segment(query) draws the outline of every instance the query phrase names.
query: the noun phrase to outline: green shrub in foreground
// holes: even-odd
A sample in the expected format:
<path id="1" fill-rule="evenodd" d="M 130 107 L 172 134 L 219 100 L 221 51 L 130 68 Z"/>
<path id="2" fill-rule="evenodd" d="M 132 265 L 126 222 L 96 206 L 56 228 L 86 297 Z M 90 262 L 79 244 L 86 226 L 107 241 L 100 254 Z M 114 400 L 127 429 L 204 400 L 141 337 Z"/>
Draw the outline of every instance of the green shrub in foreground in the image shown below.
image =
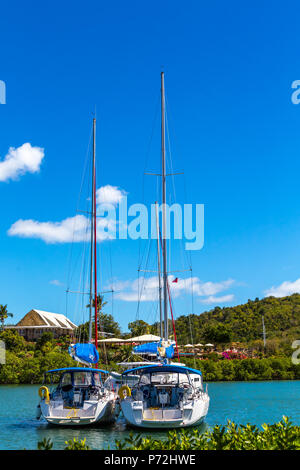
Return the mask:
<path id="1" fill-rule="evenodd" d="M 300 426 L 294 426 L 286 416 L 280 422 L 270 425 L 264 424 L 261 429 L 254 425 L 237 425 L 229 420 L 226 426 L 216 425 L 210 430 L 203 433 L 198 429 L 193 429 L 174 431 L 168 432 L 166 439 L 160 440 L 155 439 L 150 436 L 144 437 L 131 433 L 125 440 L 115 440 L 117 450 L 225 450 L 300 450 Z M 90 450 L 90 448 L 86 443 L 86 439 L 79 441 L 75 438 L 66 442 L 66 446 L 63 450 Z M 51 450 L 53 447 L 53 442 L 49 439 L 38 442 L 38 450 Z"/>
<path id="2" fill-rule="evenodd" d="M 300 450 L 300 427 L 292 425 L 288 418 L 284 417 L 281 421 L 275 424 L 270 425 L 264 424 L 261 429 L 254 425 L 237 425 L 230 421 L 224 426 L 215 425 L 212 429 L 202 433 L 197 429 L 174 431 L 170 431 L 165 440 L 158 440 L 151 437 L 152 436 L 144 437 L 131 433 L 129 437 L 116 442 L 117 449 L 122 450 Z"/>

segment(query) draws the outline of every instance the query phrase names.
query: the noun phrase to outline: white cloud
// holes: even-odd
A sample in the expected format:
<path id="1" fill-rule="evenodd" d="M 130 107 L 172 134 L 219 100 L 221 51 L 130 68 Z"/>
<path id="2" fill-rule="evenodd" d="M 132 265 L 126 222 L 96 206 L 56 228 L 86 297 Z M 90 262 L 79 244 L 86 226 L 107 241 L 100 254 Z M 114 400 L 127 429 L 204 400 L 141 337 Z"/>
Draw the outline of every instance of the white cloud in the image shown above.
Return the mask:
<path id="1" fill-rule="evenodd" d="M 44 149 L 39 147 L 32 147 L 30 143 L 25 143 L 17 148 L 10 147 L 8 153 L 0 163 L 0 181 L 7 181 L 11 179 L 14 180 L 20 176 L 28 172 L 33 173 L 39 172 L 41 163 L 44 157 Z"/>
<path id="2" fill-rule="evenodd" d="M 121 300 L 128 301 L 149 301 L 158 300 L 158 277 L 150 277 L 146 279 L 141 278 L 133 281 L 124 281 L 114 283 L 114 290 L 118 292 L 116 297 Z"/>
<path id="3" fill-rule="evenodd" d="M 231 301 L 235 297 L 231 294 L 221 297 L 214 297 L 215 294 L 228 289 L 235 281 L 231 279 L 217 283 L 211 282 L 203 282 L 197 277 L 185 279 L 178 279 L 178 282 L 173 282 L 175 278 L 172 274 L 168 278 L 172 297 L 175 298 L 185 294 L 190 294 L 193 292 L 196 297 L 206 297 L 206 299 L 201 299 L 202 302 L 209 303 L 222 303 Z M 114 283 L 114 290 L 117 291 L 117 298 L 126 301 L 154 301 L 158 300 L 158 280 L 157 276 L 153 276 L 153 277 L 137 279 L 133 281 L 122 281 Z"/>
<path id="4" fill-rule="evenodd" d="M 84 242 L 90 238 L 90 219 L 83 215 L 75 215 L 77 216 L 67 218 L 59 222 L 42 222 L 30 219 L 25 220 L 19 219 L 12 225 L 8 231 L 8 235 L 12 236 L 16 236 L 24 238 L 33 238 L 40 239 L 48 243 Z M 101 241 L 114 239 L 116 231 L 116 220 L 108 217 L 99 217 L 97 220 L 97 240 Z M 105 197 L 107 202 L 115 205 L 127 192 L 112 186 L 108 185 L 96 190 L 99 195 L 99 204 Z"/>
<path id="5" fill-rule="evenodd" d="M 89 226 L 89 221 L 84 215 L 77 215 L 74 217 L 68 218 L 60 222 L 40 222 L 33 220 L 24 220 L 20 219 L 13 224 L 8 231 L 9 236 L 17 236 L 25 238 L 37 238 L 49 243 L 61 243 L 75 241 L 83 241 L 87 239 L 87 230 Z"/>
<path id="6" fill-rule="evenodd" d="M 219 296 L 210 296 L 206 298 L 200 300 L 200 302 L 207 304 L 221 304 L 230 302 L 234 299 L 234 295 L 232 294 L 227 294 L 229 295 Z"/>
<path id="7" fill-rule="evenodd" d="M 48 243 L 56 243 L 81 242 L 89 240 L 90 236 L 90 220 L 86 217 L 82 215 L 77 215 L 73 217 L 65 219 L 60 222 L 40 222 L 33 220 L 24 220 L 20 219 L 13 224 L 8 231 L 9 236 L 16 236 L 24 238 L 35 238 L 40 239 Z M 115 222 L 107 219 L 98 219 L 97 224 L 97 240 L 101 241 L 113 238 L 113 233 L 115 229 Z"/>
<path id="8" fill-rule="evenodd" d="M 60 281 L 55 279 L 56 280 L 51 280 L 49 283 L 52 285 L 56 286 L 60 287 L 58 286 L 63 286 L 63 285 Z"/>
<path id="9" fill-rule="evenodd" d="M 202 282 L 199 278 L 195 277 L 183 281 L 185 286 L 188 282 L 188 288 L 191 292 L 193 290 L 196 295 L 201 296 L 212 296 L 218 293 L 228 289 L 235 281 L 231 279 L 225 281 L 217 282 Z M 180 280 L 178 284 L 180 287 Z"/>
<path id="10" fill-rule="evenodd" d="M 269 289 L 268 289 L 263 293 L 267 296 L 282 297 L 290 295 L 294 293 L 300 293 L 300 279 L 295 280 L 297 281 L 285 281 L 278 286 L 273 286 Z"/>
<path id="11" fill-rule="evenodd" d="M 118 205 L 121 200 L 127 193 L 123 190 L 115 186 L 107 185 L 106 186 L 100 187 L 96 192 L 96 201 L 98 205 L 101 204 L 107 204 Z"/>

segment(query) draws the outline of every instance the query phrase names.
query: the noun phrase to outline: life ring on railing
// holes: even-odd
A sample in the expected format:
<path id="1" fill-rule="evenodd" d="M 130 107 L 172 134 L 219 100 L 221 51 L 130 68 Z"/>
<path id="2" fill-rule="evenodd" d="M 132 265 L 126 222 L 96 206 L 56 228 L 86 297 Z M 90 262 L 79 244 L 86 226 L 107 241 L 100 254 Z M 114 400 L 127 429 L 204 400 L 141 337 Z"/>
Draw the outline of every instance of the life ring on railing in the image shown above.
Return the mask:
<path id="1" fill-rule="evenodd" d="M 131 390 L 129 386 L 128 385 L 125 385 L 121 386 L 118 392 L 118 394 L 121 400 L 125 399 L 126 397 L 130 397 L 131 395 Z"/>
<path id="2" fill-rule="evenodd" d="M 50 397 L 50 395 L 48 387 L 44 386 L 41 386 L 38 391 L 38 393 L 41 399 L 45 399 L 46 403 L 49 403 Z"/>

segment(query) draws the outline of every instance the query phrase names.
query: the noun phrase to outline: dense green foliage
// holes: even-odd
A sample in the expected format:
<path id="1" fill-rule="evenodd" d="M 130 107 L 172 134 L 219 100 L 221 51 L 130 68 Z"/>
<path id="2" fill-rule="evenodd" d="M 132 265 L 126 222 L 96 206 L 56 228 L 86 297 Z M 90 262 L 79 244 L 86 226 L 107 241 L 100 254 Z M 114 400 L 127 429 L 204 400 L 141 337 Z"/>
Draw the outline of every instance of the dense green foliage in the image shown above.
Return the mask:
<path id="1" fill-rule="evenodd" d="M 74 438 L 67 441 L 65 441 L 66 447 L 62 450 L 91 450 L 91 449 L 86 443 L 86 439 L 80 440 L 80 441 L 76 438 Z M 39 441 L 37 446 L 38 450 L 46 450 L 48 451 L 53 449 L 53 443 L 51 439 L 49 438 L 45 438 L 41 441 Z"/>
<path id="2" fill-rule="evenodd" d="M 104 313 L 103 309 L 107 303 L 104 299 L 104 296 L 98 293 L 97 298 L 97 317 L 98 333 L 101 338 L 101 332 L 106 333 L 112 336 L 117 337 L 121 336 L 121 330 L 118 324 L 114 319 L 112 315 Z M 89 322 L 86 322 L 78 327 L 75 333 L 76 338 L 80 341 L 88 341 L 89 337 Z M 95 336 L 95 316 L 93 311 L 92 338 Z M 93 310 L 95 306 L 95 302 L 93 299 L 92 305 Z M 90 305 L 89 303 L 86 307 L 89 309 Z"/>
<path id="3" fill-rule="evenodd" d="M 144 335 L 149 333 L 151 328 L 149 324 L 142 320 L 136 320 L 128 324 L 128 327 L 130 331 L 132 337 Z"/>
<path id="4" fill-rule="evenodd" d="M 249 300 L 246 304 L 240 305 L 233 307 L 216 307 L 212 310 L 198 315 L 181 316 L 176 319 L 176 329 L 179 344 L 194 343 L 206 341 L 214 343 L 225 343 L 231 341 L 246 342 L 261 339 L 262 335 L 262 316 L 263 314 L 267 332 L 268 339 L 277 338 L 287 338 L 300 339 L 300 294 L 294 294 L 290 296 L 281 298 L 268 297 L 261 300 L 257 299 L 253 301 Z M 191 340 L 191 330 L 193 338 Z"/>
<path id="5" fill-rule="evenodd" d="M 27 343 L 15 330 L 6 330 L 0 334 L 0 339 L 6 342 L 6 364 L 0 366 L 0 384 L 24 384 L 41 383 L 44 372 L 50 369 L 71 366 L 75 363 L 67 353 L 65 344 L 58 345 L 53 339 L 52 335 L 48 333 L 44 333 L 40 340 L 36 343 Z"/>
<path id="6" fill-rule="evenodd" d="M 296 294 L 288 297 L 280 298 L 271 297 L 260 300 L 250 301 L 246 304 L 222 309 L 217 307 L 209 312 L 188 317 L 182 316 L 176 320 L 176 327 L 179 343 L 191 342 L 191 330 L 193 334 L 193 343 L 200 342 L 204 343 L 209 342 L 223 346 L 231 341 L 243 342 L 243 346 L 254 353 L 255 358 L 226 360 L 214 353 L 206 354 L 202 360 L 187 357 L 183 359 L 186 364 L 201 370 L 205 381 L 289 380 L 300 379 L 300 365 L 293 364 L 291 360 L 292 351 L 291 346 L 293 340 L 300 339 L 300 295 Z M 46 370 L 75 365 L 67 351 L 69 338 L 54 340 L 51 333 L 44 333 L 36 343 L 28 343 L 14 330 L 8 329 L 0 332 L 0 340 L 4 341 L 6 346 L 6 364 L 0 366 L 0 384 L 19 383 L 40 383 Z M 100 348 L 101 367 L 115 370 L 119 370 L 117 363 L 126 360 L 132 352 L 132 346 L 105 345 L 101 343 Z M 102 296 L 99 300 L 98 310 L 102 329 L 116 336 L 120 336 L 120 328 L 111 315 L 101 312 L 105 303 Z M 131 335 L 135 336 L 151 332 L 157 334 L 157 324 L 151 326 L 142 320 L 138 320 L 129 324 Z M 261 336 L 261 317 L 263 313 L 268 335 L 266 348 L 264 348 Z M 80 326 L 77 332 L 83 341 L 88 338 L 88 323 Z M 140 358 L 131 356 L 132 361 Z"/>
<path id="7" fill-rule="evenodd" d="M 289 380 L 300 379 L 300 364 L 296 365 L 292 363 L 291 358 L 285 357 L 268 357 L 270 358 L 254 359 L 214 360 L 185 359 L 186 365 L 193 367 L 202 371 L 204 381 L 246 381 L 269 380 Z"/>
<path id="8" fill-rule="evenodd" d="M 65 446 L 64 450 L 90 450 L 92 449 L 86 444 L 86 438 L 83 438 L 85 439 L 79 441 L 78 439 L 74 438 L 73 439 L 73 440 L 71 439 L 67 441 L 65 441 L 66 447 Z"/>
<path id="9" fill-rule="evenodd" d="M 203 433 L 198 429 L 174 431 L 169 432 L 166 439 L 156 439 L 150 436 L 144 437 L 131 433 L 129 438 L 127 438 L 122 441 L 116 441 L 117 449 L 122 450 L 300 450 L 300 427 L 292 425 L 293 424 L 285 416 L 281 421 L 275 424 L 271 425 L 264 424 L 261 429 L 254 425 L 237 425 L 229 420 L 226 427 L 217 425 L 210 430 Z"/>
<path id="10" fill-rule="evenodd" d="M 118 337 L 122 334 L 119 326 L 117 322 L 113 319 L 112 315 L 100 312 L 98 315 L 98 335 L 100 339 L 102 337 L 101 332 L 109 333 L 109 336 Z M 75 337 L 80 341 L 88 341 L 89 335 L 89 322 L 79 325 L 75 332 Z M 95 326 L 93 322 L 92 329 L 92 336 L 95 337 Z"/>
<path id="11" fill-rule="evenodd" d="M 68 367 L 76 365 L 76 362 L 72 359 L 68 353 L 69 339 L 68 337 L 57 340 L 53 339 L 53 335 L 46 331 L 36 343 L 27 342 L 14 330 L 6 330 L 0 334 L 0 340 L 4 341 L 6 345 L 6 363 L 0 366 L 0 384 L 27 384 L 42 383 L 44 372 L 50 369 Z M 107 368 L 109 363 L 109 369 L 118 370 L 117 362 L 125 360 L 130 354 L 132 349 L 131 345 L 106 348 L 100 345 L 100 360 L 99 367 L 103 369 Z"/>
<path id="12" fill-rule="evenodd" d="M 122 440 L 115 441 L 118 450 L 188 450 L 300 450 L 300 427 L 293 425 L 288 418 L 284 417 L 280 422 L 270 425 L 264 424 L 261 429 L 254 425 L 238 425 L 233 422 L 229 421 L 226 426 L 215 425 L 212 429 L 202 432 L 198 428 L 183 430 L 169 431 L 165 439 L 156 439 L 150 436 L 144 437 L 131 433 L 130 436 Z M 66 446 L 63 450 L 90 450 L 90 448 L 86 443 L 86 439 L 79 441 L 75 438 L 65 442 Z M 38 450 L 51 450 L 53 447 L 53 442 L 49 439 L 38 442 Z"/>

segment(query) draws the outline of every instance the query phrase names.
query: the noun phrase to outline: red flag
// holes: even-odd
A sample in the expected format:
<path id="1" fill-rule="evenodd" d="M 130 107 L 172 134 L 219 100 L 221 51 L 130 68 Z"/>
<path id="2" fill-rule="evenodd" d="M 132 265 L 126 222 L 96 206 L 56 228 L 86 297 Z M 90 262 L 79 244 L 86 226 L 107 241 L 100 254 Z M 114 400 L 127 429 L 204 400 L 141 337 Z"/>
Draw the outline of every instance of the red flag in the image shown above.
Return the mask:
<path id="1" fill-rule="evenodd" d="M 177 277 L 171 282 L 176 283 L 178 282 L 178 278 Z"/>

